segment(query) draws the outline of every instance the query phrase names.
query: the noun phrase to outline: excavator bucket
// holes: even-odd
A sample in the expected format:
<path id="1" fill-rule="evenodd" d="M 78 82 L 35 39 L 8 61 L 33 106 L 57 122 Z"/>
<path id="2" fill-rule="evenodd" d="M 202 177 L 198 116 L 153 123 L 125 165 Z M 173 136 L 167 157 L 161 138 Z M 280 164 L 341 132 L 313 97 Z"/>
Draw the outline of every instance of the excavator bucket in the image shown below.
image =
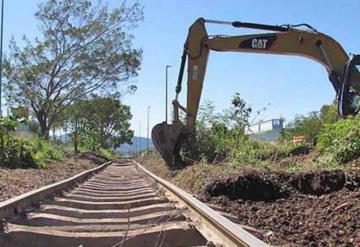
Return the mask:
<path id="1" fill-rule="evenodd" d="M 177 162 L 176 158 L 180 156 L 178 153 L 177 146 L 181 132 L 182 126 L 180 123 L 168 124 L 164 122 L 154 126 L 152 130 L 152 138 L 154 145 L 165 161 L 167 165 L 171 166 Z"/>

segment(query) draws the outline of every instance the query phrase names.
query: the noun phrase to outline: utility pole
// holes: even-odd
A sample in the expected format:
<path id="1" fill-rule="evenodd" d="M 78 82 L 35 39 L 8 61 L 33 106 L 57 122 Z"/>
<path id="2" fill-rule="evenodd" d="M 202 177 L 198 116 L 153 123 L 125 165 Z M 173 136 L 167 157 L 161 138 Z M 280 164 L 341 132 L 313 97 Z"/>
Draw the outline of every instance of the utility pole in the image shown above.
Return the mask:
<path id="1" fill-rule="evenodd" d="M 1 13 L 1 24 L 0 32 L 1 36 L 0 43 L 0 116 L 2 116 L 2 83 L 3 65 L 3 29 L 4 5 L 4 0 L 2 0 Z"/>
<path id="2" fill-rule="evenodd" d="M 150 106 L 148 106 L 147 111 L 147 153 L 149 150 L 149 125 L 150 111 Z"/>
<path id="3" fill-rule="evenodd" d="M 165 121 L 167 124 L 168 120 L 168 69 L 172 66 L 170 65 L 166 65 L 166 76 L 165 91 Z"/>
<path id="4" fill-rule="evenodd" d="M 139 154 L 141 151 L 141 121 L 139 121 Z"/>

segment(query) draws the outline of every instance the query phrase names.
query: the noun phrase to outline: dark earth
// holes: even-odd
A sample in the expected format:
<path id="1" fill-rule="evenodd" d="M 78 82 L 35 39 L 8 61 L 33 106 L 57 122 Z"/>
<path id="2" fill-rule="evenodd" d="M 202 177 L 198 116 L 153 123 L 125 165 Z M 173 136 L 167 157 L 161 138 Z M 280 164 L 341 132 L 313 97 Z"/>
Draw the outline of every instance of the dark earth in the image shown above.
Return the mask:
<path id="1" fill-rule="evenodd" d="M 249 170 L 238 176 L 229 178 L 219 178 L 208 183 L 200 197 L 204 201 L 214 204 L 221 205 L 224 210 L 237 216 L 240 224 L 253 228 L 257 231 L 257 236 L 272 245 L 289 246 L 360 246 L 360 169 L 355 169 L 348 171 L 337 170 L 331 171 L 319 171 L 312 173 L 293 174 L 267 171 Z"/>

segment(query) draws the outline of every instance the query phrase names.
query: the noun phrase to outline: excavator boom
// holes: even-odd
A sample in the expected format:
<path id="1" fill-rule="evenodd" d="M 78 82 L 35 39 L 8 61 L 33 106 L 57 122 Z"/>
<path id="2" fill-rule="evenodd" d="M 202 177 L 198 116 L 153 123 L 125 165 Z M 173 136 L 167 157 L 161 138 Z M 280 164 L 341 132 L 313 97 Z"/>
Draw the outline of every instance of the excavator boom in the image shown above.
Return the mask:
<path id="1" fill-rule="evenodd" d="M 357 113 L 359 107 L 360 75 L 359 71 L 360 57 L 357 55 L 350 58 L 339 43 L 330 37 L 319 32 L 309 25 L 303 24 L 294 26 L 288 25 L 277 26 L 253 23 L 206 20 L 200 17 L 190 27 L 184 47 L 176 91 L 176 97 L 173 103 L 175 116 L 172 124 L 162 123 L 155 126 L 152 131 L 152 137 L 155 146 L 168 165 L 172 165 L 181 162 L 180 149 L 182 140 L 195 129 L 195 123 L 198 111 L 208 58 L 210 51 L 229 52 L 240 52 L 270 54 L 293 55 L 306 57 L 314 60 L 323 65 L 328 73 L 330 81 L 338 98 L 338 113 L 341 117 Z M 208 35 L 205 23 L 232 25 L 234 27 L 267 30 L 272 32 L 256 34 L 236 36 Z M 187 59 L 187 107 L 182 106 L 178 101 L 178 96 L 181 91 L 183 75 Z M 179 110 L 186 113 L 186 119 L 184 123 L 179 119 Z M 298 29 L 302 27 L 307 29 Z"/>

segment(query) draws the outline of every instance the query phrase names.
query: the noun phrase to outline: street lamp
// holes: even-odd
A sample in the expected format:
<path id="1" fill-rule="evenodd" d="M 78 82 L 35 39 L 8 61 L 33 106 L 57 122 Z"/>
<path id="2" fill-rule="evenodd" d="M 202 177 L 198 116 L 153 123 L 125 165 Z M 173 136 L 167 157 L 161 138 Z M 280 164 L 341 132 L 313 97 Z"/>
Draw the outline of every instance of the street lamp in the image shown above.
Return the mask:
<path id="1" fill-rule="evenodd" d="M 139 121 L 139 132 L 138 141 L 139 151 L 139 155 L 141 152 L 142 145 L 141 140 L 142 142 L 141 137 L 141 121 Z"/>
<path id="2" fill-rule="evenodd" d="M 147 111 L 147 152 L 149 152 L 149 126 L 150 112 L 150 106 L 148 106 Z"/>
<path id="3" fill-rule="evenodd" d="M 1 24 L 0 31 L 1 35 L 0 44 L 0 116 L 2 116 L 2 83 L 3 65 L 3 28 L 4 4 L 4 0 L 2 0 L 1 7 Z"/>
<path id="4" fill-rule="evenodd" d="M 167 124 L 168 120 L 168 69 L 172 66 L 170 65 L 166 65 L 166 77 L 165 92 L 165 121 Z"/>

